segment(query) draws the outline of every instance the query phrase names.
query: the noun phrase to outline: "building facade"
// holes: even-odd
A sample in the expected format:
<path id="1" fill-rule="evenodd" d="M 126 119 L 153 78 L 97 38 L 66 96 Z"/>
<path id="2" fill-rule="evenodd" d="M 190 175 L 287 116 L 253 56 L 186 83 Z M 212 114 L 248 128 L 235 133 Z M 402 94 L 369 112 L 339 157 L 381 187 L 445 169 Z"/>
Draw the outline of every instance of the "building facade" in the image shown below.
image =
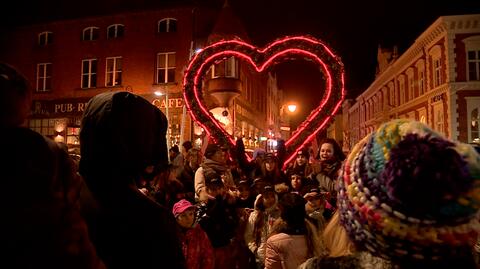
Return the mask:
<path id="1" fill-rule="evenodd" d="M 471 15 L 447 16 L 438 18 L 432 25 L 427 28 L 403 54 L 399 55 L 397 49 L 389 50 L 379 48 L 377 58 L 378 62 L 377 75 L 372 84 L 354 100 L 346 101 L 343 105 L 343 138 L 344 150 L 348 150 L 366 135 L 373 131 L 382 123 L 391 119 L 404 118 L 414 119 L 426 123 L 434 129 L 452 139 L 464 142 L 480 142 L 479 136 L 480 130 L 479 124 L 480 102 L 480 13 Z"/>
<path id="2" fill-rule="evenodd" d="M 16 28 L 2 36 L 6 41 L 1 45 L 0 60 L 8 63 L 19 69 L 30 81 L 34 90 L 32 110 L 32 114 L 27 123 L 29 127 L 47 136 L 73 147 L 79 144 L 80 121 L 86 104 L 90 98 L 100 93 L 112 91 L 128 91 L 142 96 L 160 108 L 167 115 L 169 122 L 168 138 L 169 146 L 187 140 L 200 140 L 204 132 L 193 123 L 185 108 L 182 88 L 183 74 L 190 59 L 197 49 L 207 45 L 217 22 L 228 7 L 221 9 L 202 8 L 191 6 L 180 6 L 161 9 L 59 21 Z M 234 130 L 240 129 L 240 134 L 254 142 L 250 146 L 257 146 L 254 139 L 268 131 L 266 100 L 266 89 L 270 83 L 270 75 L 266 74 L 255 76 L 235 59 L 231 60 L 226 59 L 222 69 L 219 64 L 212 67 L 211 75 L 204 77 L 207 86 L 210 79 L 221 77 L 231 77 L 238 80 L 237 85 L 240 96 L 237 103 L 229 103 L 226 108 L 231 112 Z M 209 102 L 206 96 L 207 103 L 212 110 L 220 105 L 215 102 Z M 203 91 L 209 92 L 208 86 Z"/>

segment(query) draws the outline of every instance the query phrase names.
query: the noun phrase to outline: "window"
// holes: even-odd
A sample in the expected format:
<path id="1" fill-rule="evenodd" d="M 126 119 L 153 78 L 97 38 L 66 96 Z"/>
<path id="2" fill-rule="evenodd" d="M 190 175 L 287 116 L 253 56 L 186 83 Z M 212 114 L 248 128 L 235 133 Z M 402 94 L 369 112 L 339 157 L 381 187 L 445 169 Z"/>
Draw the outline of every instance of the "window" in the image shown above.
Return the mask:
<path id="1" fill-rule="evenodd" d="M 436 87 L 440 86 L 442 82 L 441 77 L 441 62 L 440 58 L 438 58 L 433 60 L 434 76 L 434 87 Z"/>
<path id="2" fill-rule="evenodd" d="M 477 108 L 471 112 L 471 122 L 470 126 L 471 132 L 470 130 L 471 142 L 477 141 L 475 142 L 480 142 L 480 138 L 479 117 L 479 109 Z"/>
<path id="3" fill-rule="evenodd" d="M 444 133 L 444 115 L 443 104 L 440 102 L 439 101 L 437 105 L 436 103 L 433 107 L 434 123 L 433 125 L 435 130 L 436 130 L 441 133 Z"/>
<path id="4" fill-rule="evenodd" d="M 55 135 L 55 119 L 33 119 L 29 120 L 29 128 L 43 135 L 48 136 L 50 137 Z"/>
<path id="5" fill-rule="evenodd" d="M 38 44 L 41 46 L 45 46 L 52 43 L 53 41 L 53 33 L 48 31 L 47 31 L 40 33 L 38 36 Z"/>
<path id="6" fill-rule="evenodd" d="M 99 28 L 97 27 L 88 27 L 83 30 L 82 39 L 82 40 L 86 41 L 90 41 L 97 40 L 99 36 Z"/>
<path id="7" fill-rule="evenodd" d="M 396 106 L 395 105 L 395 97 L 394 90 L 391 86 L 389 89 L 389 105 L 392 107 Z"/>
<path id="8" fill-rule="evenodd" d="M 480 96 L 468 96 L 470 97 L 465 97 L 465 98 L 467 102 L 467 115 L 468 137 L 468 142 L 480 143 Z"/>
<path id="9" fill-rule="evenodd" d="M 96 87 L 97 73 L 97 59 L 87 59 L 82 61 L 82 75 L 81 88 L 92 88 Z"/>
<path id="10" fill-rule="evenodd" d="M 425 74 L 424 70 L 420 70 L 419 73 L 419 78 L 418 82 L 419 90 L 419 95 L 423 95 L 425 91 L 425 86 L 424 88 L 425 82 L 424 84 L 425 78 Z"/>
<path id="11" fill-rule="evenodd" d="M 472 50 L 467 52 L 467 58 L 468 64 L 467 62 L 468 68 L 468 80 L 471 81 L 480 80 L 480 49 L 478 50 Z"/>
<path id="12" fill-rule="evenodd" d="M 413 76 L 408 78 L 409 83 L 408 90 L 408 100 L 413 100 L 415 98 L 414 94 L 414 90 L 415 82 Z"/>
<path id="13" fill-rule="evenodd" d="M 213 65 L 213 67 L 212 78 L 223 77 L 229 77 L 238 78 L 238 61 L 234 58 L 236 57 L 231 57 L 227 59 L 222 61 L 218 64 Z"/>
<path id="14" fill-rule="evenodd" d="M 110 25 L 107 29 L 107 39 L 113 39 L 121 37 L 124 35 L 124 25 L 120 24 L 112 24 L 114 25 Z"/>
<path id="15" fill-rule="evenodd" d="M 80 144 L 80 142 L 79 138 L 80 128 L 78 127 L 67 127 L 67 144 L 71 144 L 76 145 Z"/>
<path id="16" fill-rule="evenodd" d="M 41 92 L 50 91 L 51 89 L 52 69 L 52 64 L 50 63 L 41 63 L 37 65 L 36 88 L 36 91 Z"/>
<path id="17" fill-rule="evenodd" d="M 399 79 L 399 85 L 398 83 L 399 89 L 399 98 L 401 99 L 397 101 L 399 101 L 399 105 L 402 104 L 404 104 L 406 102 L 405 95 L 406 95 L 405 82 L 404 76 L 402 75 Z"/>
<path id="18" fill-rule="evenodd" d="M 177 30 L 177 20 L 173 18 L 164 18 L 158 22 L 158 30 L 157 28 L 158 33 L 176 32 Z"/>
<path id="19" fill-rule="evenodd" d="M 175 68 L 176 61 L 175 56 L 176 56 L 175 52 L 168 52 L 164 53 L 158 53 L 157 56 L 156 79 L 156 84 L 175 82 Z"/>
<path id="20" fill-rule="evenodd" d="M 110 57 L 106 59 L 106 80 L 105 84 L 107 87 L 121 85 L 122 83 L 122 57 Z"/>

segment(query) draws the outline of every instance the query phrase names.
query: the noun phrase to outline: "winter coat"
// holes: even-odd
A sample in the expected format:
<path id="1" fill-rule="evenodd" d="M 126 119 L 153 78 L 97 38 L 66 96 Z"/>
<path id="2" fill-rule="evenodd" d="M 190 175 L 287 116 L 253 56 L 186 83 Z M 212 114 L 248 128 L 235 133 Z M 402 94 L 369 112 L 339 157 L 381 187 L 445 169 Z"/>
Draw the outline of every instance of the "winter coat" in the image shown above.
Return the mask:
<path id="1" fill-rule="evenodd" d="M 307 244 L 305 235 L 291 235 L 283 233 L 280 233 L 269 237 L 266 243 L 266 248 L 265 269 L 295 269 L 309 258 L 307 254 L 308 250 L 307 248 Z"/>
<path id="2" fill-rule="evenodd" d="M 212 160 L 206 159 L 200 166 L 195 173 L 195 182 L 194 182 L 196 197 L 198 198 L 202 197 L 206 197 L 205 182 L 205 174 L 216 174 L 219 178 L 223 175 L 223 179 L 225 186 L 227 190 L 235 185 L 230 169 L 228 168 L 226 164 L 222 164 Z"/>
<path id="3" fill-rule="evenodd" d="M 305 218 L 305 223 L 307 231 L 307 234 L 294 235 L 281 232 L 285 230 L 286 224 L 281 218 L 275 222 L 272 231 L 273 235 L 269 237 L 266 243 L 265 265 L 265 269 L 296 269 L 301 264 L 311 257 L 308 252 L 307 241 L 307 236 L 309 236 L 313 246 L 313 256 L 323 256 L 326 252 L 323 241 L 319 234 L 318 234 L 315 226 L 307 220 Z"/>
<path id="4" fill-rule="evenodd" d="M 177 223 L 170 211 L 143 194 L 136 188 L 135 181 L 148 165 L 153 165 L 156 171 L 164 170 L 168 163 L 166 140 L 167 121 L 165 116 L 159 109 L 140 97 L 127 92 L 110 92 L 95 96 L 87 104 L 82 121 L 80 136 L 82 157 L 80 161 L 80 173 L 84 178 L 92 195 L 91 199 L 96 205 L 88 214 L 88 223 L 93 241 L 99 254 L 109 269 L 122 268 L 184 268 L 185 262 L 178 237 Z"/>
<path id="5" fill-rule="evenodd" d="M 280 209 L 279 209 L 276 201 L 274 205 L 261 211 L 257 203 L 261 202 L 261 195 L 258 195 L 255 204 L 255 210 L 250 214 L 245 232 L 244 239 L 247 245 L 251 252 L 255 254 L 257 261 L 263 264 L 265 259 L 265 253 L 266 243 L 267 239 L 271 232 L 274 224 L 276 220 L 280 218 Z M 260 235 L 260 239 L 257 243 L 256 237 L 255 224 L 261 213 L 263 215 L 263 219 L 262 230 Z M 278 200 L 277 196 L 275 200 Z"/>
<path id="6" fill-rule="evenodd" d="M 182 247 L 183 254 L 186 259 L 186 269 L 213 269 L 215 260 L 214 253 L 212 246 L 208 237 L 199 225 L 195 225 L 194 227 L 185 231 L 180 236 Z"/>
<path id="7" fill-rule="evenodd" d="M 197 218 L 198 222 L 209 238 L 213 247 L 216 248 L 227 246 L 234 240 L 239 222 L 239 217 L 238 217 L 235 205 L 228 203 L 227 198 L 219 197 L 214 198 L 210 197 L 207 202 L 202 202 L 199 207 L 197 213 Z"/>

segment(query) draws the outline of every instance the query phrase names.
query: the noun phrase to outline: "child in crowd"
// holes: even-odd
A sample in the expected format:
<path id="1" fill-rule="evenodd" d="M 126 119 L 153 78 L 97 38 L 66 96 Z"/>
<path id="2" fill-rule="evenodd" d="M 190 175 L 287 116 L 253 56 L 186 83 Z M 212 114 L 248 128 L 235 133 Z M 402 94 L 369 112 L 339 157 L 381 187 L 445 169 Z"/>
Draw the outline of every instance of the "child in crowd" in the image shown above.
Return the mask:
<path id="1" fill-rule="evenodd" d="M 180 239 L 182 246 L 182 250 L 186 260 L 186 269 L 211 269 L 215 268 L 214 265 L 215 258 L 212 246 L 208 237 L 201 227 L 195 223 L 195 216 L 196 206 L 192 205 L 188 200 L 182 199 L 173 205 L 172 213 L 174 215 L 180 229 Z"/>

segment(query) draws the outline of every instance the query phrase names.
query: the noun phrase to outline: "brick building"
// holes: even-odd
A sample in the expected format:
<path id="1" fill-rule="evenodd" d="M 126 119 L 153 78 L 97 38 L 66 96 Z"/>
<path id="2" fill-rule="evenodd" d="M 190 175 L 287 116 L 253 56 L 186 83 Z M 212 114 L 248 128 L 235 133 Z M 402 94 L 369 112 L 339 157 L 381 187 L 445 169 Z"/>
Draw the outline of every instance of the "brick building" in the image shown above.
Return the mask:
<path id="1" fill-rule="evenodd" d="M 169 119 L 169 145 L 178 144 L 186 140 L 201 141 L 202 130 L 194 124 L 185 109 L 182 92 L 183 73 L 191 57 L 196 50 L 215 40 L 210 40 L 213 36 L 218 39 L 236 37 L 247 38 L 240 23 L 235 24 L 235 28 L 229 29 L 229 35 L 221 35 L 226 33 L 217 27 L 223 19 L 237 20 L 228 5 L 216 9 L 184 5 L 154 10 L 130 12 L 110 15 L 58 21 L 19 27 L 7 33 L 2 37 L 5 41 L 0 49 L 0 60 L 11 64 L 20 70 L 30 81 L 34 89 L 32 110 L 32 114 L 27 124 L 31 128 L 58 141 L 64 142 L 73 147 L 79 143 L 79 130 L 82 113 L 89 99 L 99 93 L 110 91 L 128 91 L 142 96 L 163 110 Z M 264 90 L 267 86 L 276 90 L 276 80 L 272 74 L 252 74 L 244 64 L 234 59 L 227 59 L 212 68 L 212 76 L 205 76 L 205 80 L 215 79 L 223 76 L 234 80 L 238 93 L 237 102 L 228 104 L 225 109 L 238 113 L 232 113 L 235 133 L 245 137 L 247 147 L 258 147 L 258 138 L 266 133 L 268 128 L 267 113 L 271 108 L 265 107 L 268 91 Z M 214 102 L 207 102 L 212 110 L 221 104 Z M 270 98 L 276 98 L 276 95 L 269 94 Z M 204 91 L 209 92 L 208 86 Z"/>
<path id="2" fill-rule="evenodd" d="M 471 15 L 447 16 L 438 18 L 432 25 L 427 28 L 403 54 L 399 55 L 397 49 L 389 50 L 379 47 L 377 59 L 378 63 L 376 78 L 370 86 L 354 100 L 346 101 L 343 105 L 343 140 L 344 150 L 348 150 L 363 137 L 374 130 L 382 123 L 391 119 L 402 118 L 409 118 L 423 122 L 452 139 L 464 142 L 479 142 L 480 129 L 479 125 L 480 105 L 480 13 Z"/>

